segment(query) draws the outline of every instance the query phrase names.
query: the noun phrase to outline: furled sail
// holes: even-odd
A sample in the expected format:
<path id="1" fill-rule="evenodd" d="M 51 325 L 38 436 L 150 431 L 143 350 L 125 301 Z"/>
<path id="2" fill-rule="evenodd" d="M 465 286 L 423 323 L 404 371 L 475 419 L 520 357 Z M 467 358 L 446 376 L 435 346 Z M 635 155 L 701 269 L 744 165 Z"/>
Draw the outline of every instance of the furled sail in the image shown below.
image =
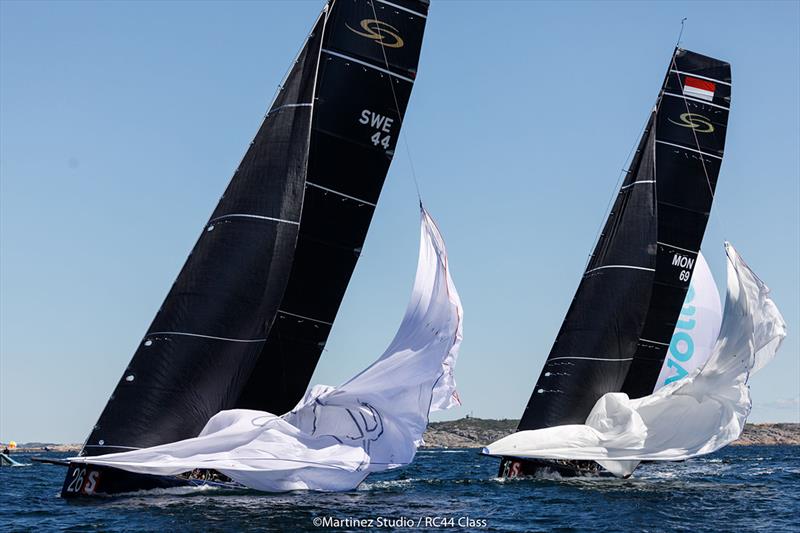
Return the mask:
<path id="1" fill-rule="evenodd" d="M 489 445 L 483 453 L 506 457 L 595 460 L 610 468 L 615 475 L 628 476 L 638 462 L 644 460 L 680 460 L 711 453 L 736 440 L 741 434 L 751 407 L 748 378 L 774 357 L 786 333 L 785 321 L 770 296 L 768 288 L 747 265 L 732 246 L 726 243 L 728 274 L 727 295 L 721 329 L 712 354 L 706 364 L 685 379 L 675 381 L 644 397 L 632 400 L 624 393 L 607 393 L 599 399 L 584 424 L 573 424 L 514 433 Z"/>
<path id="2" fill-rule="evenodd" d="M 324 490 L 349 490 L 358 485 L 368 474 L 405 465 L 412 461 L 427 424 L 429 412 L 448 408 L 459 403 L 455 387 L 454 370 L 462 335 L 463 310 L 451 276 L 443 239 L 431 217 L 423 209 L 418 267 L 410 302 L 397 334 L 385 353 L 369 367 L 339 387 L 314 386 L 292 411 L 280 417 L 267 412 L 242 409 L 223 411 L 210 420 L 198 437 L 156 447 L 76 460 L 146 474 L 174 475 L 195 469 L 214 469 L 251 488 L 267 491 L 281 491 L 301 489 Z"/>
<path id="3" fill-rule="evenodd" d="M 415 77 L 428 6 L 427 0 L 331 0 L 322 12 L 234 176 L 88 438 L 81 453 L 88 456 L 152 446 L 196 436 L 212 416 L 222 410 L 243 407 L 281 413 L 291 408 L 303 395 L 326 340 L 363 243 L 392 156 Z"/>
<path id="4" fill-rule="evenodd" d="M 711 206 L 723 150 L 730 96 L 730 72 L 728 64 L 677 48 L 635 154 L 573 300 L 518 426 L 519 431 L 569 424 L 582 424 L 597 400 L 605 393 L 629 390 L 632 396 L 647 394 L 653 390 L 685 298 Z"/>

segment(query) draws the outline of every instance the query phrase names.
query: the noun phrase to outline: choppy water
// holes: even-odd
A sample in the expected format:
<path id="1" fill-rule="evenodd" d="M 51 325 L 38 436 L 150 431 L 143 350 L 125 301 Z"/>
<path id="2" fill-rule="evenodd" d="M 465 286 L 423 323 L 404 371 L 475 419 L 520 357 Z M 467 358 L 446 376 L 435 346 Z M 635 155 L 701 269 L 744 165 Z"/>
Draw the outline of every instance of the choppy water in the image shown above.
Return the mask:
<path id="1" fill-rule="evenodd" d="M 20 468 L 0 468 L 0 529 L 12 531 L 40 530 L 95 531 L 289 531 L 326 529 L 315 525 L 315 519 L 351 519 L 350 525 L 335 530 L 360 530 L 371 519 L 373 527 L 380 526 L 382 530 L 413 529 L 444 530 L 452 522 L 454 528 L 493 531 L 718 531 L 800 531 L 800 446 L 771 446 L 767 447 L 730 447 L 710 456 L 686 462 L 642 465 L 629 481 L 610 478 L 500 480 L 495 477 L 498 461 L 478 456 L 475 450 L 420 451 L 413 466 L 371 477 L 355 491 L 344 493 L 317 493 L 301 492 L 273 495 L 244 491 L 198 490 L 135 495 L 84 502 L 65 501 L 57 497 L 65 471 L 64 467 L 38 464 Z M 30 462 L 26 454 L 15 454 L 17 461 Z"/>

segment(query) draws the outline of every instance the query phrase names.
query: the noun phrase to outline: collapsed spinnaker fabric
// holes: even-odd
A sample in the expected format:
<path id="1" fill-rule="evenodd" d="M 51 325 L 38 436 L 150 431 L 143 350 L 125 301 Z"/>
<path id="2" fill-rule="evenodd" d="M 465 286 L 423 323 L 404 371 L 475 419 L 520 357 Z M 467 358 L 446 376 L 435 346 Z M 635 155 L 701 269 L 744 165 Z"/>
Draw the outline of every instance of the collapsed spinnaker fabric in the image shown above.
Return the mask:
<path id="1" fill-rule="evenodd" d="M 750 395 L 747 383 L 749 376 L 773 358 L 786 334 L 786 323 L 769 295 L 769 289 L 751 270 L 731 245 L 725 244 L 728 260 L 728 281 L 726 303 L 719 336 L 712 353 L 706 364 L 684 379 L 665 386 L 650 395 L 633 400 L 623 393 L 607 393 L 598 400 L 584 424 L 573 424 L 514 433 L 489 445 L 483 452 L 489 455 L 525 458 L 594 460 L 612 468 L 612 473 L 621 476 L 629 475 L 639 460 L 681 460 L 713 452 L 736 440 L 740 436 L 751 407 Z"/>
<path id="2" fill-rule="evenodd" d="M 175 475 L 198 468 L 218 470 L 241 484 L 262 491 L 310 490 L 348 490 L 357 486 L 368 474 L 408 464 L 412 461 L 427 425 L 429 412 L 460 404 L 455 388 L 454 369 L 462 335 L 462 306 L 450 274 L 444 242 L 432 218 L 423 208 L 419 260 L 412 296 L 399 330 L 386 352 L 369 367 L 339 387 L 319 385 L 312 388 L 291 412 L 281 416 L 262 411 L 239 409 L 223 411 L 211 418 L 198 437 L 135 451 L 76 459 L 72 461 L 109 466 L 137 473 Z"/>

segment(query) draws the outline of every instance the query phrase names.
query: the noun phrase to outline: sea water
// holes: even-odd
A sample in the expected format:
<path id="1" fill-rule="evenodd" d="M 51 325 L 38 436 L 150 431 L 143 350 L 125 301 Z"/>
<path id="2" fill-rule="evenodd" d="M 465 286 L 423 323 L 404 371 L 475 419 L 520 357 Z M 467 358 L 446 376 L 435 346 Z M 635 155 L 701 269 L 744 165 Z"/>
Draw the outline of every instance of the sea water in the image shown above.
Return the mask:
<path id="1" fill-rule="evenodd" d="M 496 478 L 498 460 L 479 456 L 476 450 L 420 450 L 412 466 L 370 477 L 356 490 L 340 493 L 295 492 L 280 494 L 265 494 L 247 490 L 180 489 L 82 501 L 64 500 L 58 496 L 65 471 L 64 467 L 42 464 L 13 468 L 0 467 L 0 529 L 11 531 L 264 531 L 377 530 L 570 531 L 714 531 L 800 531 L 800 446 L 729 447 L 705 457 L 678 463 L 643 464 L 630 479 L 598 478 L 561 479 L 556 475 L 542 478 L 505 480 Z M 20 462 L 30 463 L 29 455 L 20 453 L 13 456 Z M 48 456 L 64 458 L 68 454 L 52 454 Z"/>

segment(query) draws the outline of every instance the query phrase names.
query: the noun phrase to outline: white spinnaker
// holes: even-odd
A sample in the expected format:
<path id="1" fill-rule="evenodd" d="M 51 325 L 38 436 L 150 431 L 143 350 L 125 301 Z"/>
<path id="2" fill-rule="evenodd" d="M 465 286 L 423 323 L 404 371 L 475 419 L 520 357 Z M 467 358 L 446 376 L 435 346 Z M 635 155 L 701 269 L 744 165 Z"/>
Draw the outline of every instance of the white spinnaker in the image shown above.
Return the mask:
<path id="1" fill-rule="evenodd" d="M 654 387 L 655 391 L 673 382 L 684 379 L 707 362 L 712 353 L 719 335 L 722 319 L 722 310 L 719 292 L 710 269 L 702 253 L 698 253 L 690 286 L 683 305 L 659 376 Z M 618 461 L 606 460 L 597 462 L 610 472 L 620 472 L 625 474 L 633 472 L 640 461 Z"/>
<path id="2" fill-rule="evenodd" d="M 720 331 L 722 316 L 720 295 L 710 269 L 703 255 L 699 252 L 690 285 L 680 314 L 659 376 L 656 383 L 654 390 L 684 378 L 706 363 L 712 352 Z"/>
<path id="3" fill-rule="evenodd" d="M 432 218 L 423 209 L 418 267 L 410 302 L 396 336 L 384 354 L 366 369 L 339 387 L 319 385 L 312 388 L 292 411 L 280 417 L 266 412 L 239 409 L 223 411 L 212 417 L 198 437 L 154 447 L 122 453 L 75 458 L 71 461 L 104 465 L 139 473 L 173 475 L 196 469 L 214 469 L 249 487 L 262 491 L 313 490 L 349 490 L 357 486 L 368 474 L 408 464 L 412 461 L 427 425 L 429 412 L 459 404 L 453 373 L 462 336 L 463 310 L 450 274 L 444 242 Z"/>
<path id="4" fill-rule="evenodd" d="M 751 373 L 762 367 L 773 358 L 786 334 L 786 323 L 769 295 L 769 289 L 751 270 L 731 245 L 726 244 L 728 259 L 728 279 L 726 303 L 720 333 L 711 356 L 705 365 L 686 378 L 672 383 L 647 396 L 632 401 L 623 393 L 608 393 L 598 399 L 585 424 L 567 425 L 514 433 L 489 445 L 483 452 L 490 455 L 526 458 L 591 460 L 618 467 L 611 471 L 617 475 L 629 475 L 639 460 L 681 460 L 713 452 L 732 442 L 740 436 L 751 407 L 751 401 L 747 381 Z"/>

